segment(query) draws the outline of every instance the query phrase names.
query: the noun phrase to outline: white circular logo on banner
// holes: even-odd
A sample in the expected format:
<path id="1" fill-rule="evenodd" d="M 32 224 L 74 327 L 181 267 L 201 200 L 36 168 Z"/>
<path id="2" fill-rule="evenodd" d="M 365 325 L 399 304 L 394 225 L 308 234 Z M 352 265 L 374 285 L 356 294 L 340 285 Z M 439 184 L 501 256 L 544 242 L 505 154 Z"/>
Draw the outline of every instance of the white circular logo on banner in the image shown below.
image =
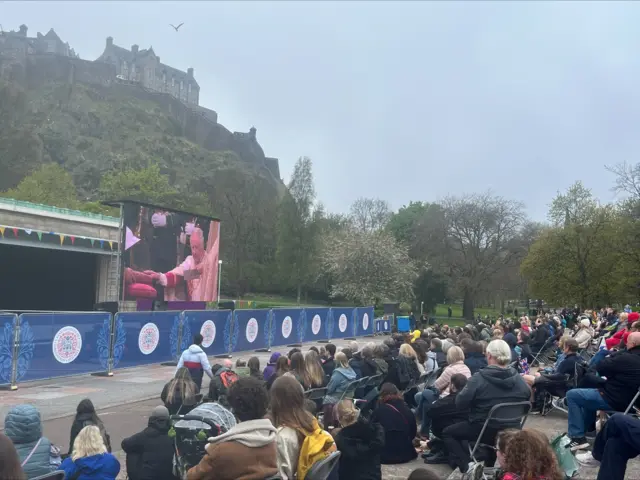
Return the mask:
<path id="1" fill-rule="evenodd" d="M 339 318 L 339 322 L 338 324 L 340 332 L 345 332 L 347 328 L 347 318 L 345 314 L 341 314 Z"/>
<path id="2" fill-rule="evenodd" d="M 208 320 L 203 323 L 200 332 L 203 338 L 202 347 L 207 348 L 211 346 L 215 339 L 216 333 L 216 328 L 214 323 L 212 320 Z"/>
<path id="3" fill-rule="evenodd" d="M 384 329 L 385 331 L 388 330 L 388 323 L 386 320 L 384 323 Z"/>
<path id="4" fill-rule="evenodd" d="M 317 336 L 319 332 L 322 324 L 321 318 L 319 315 L 315 315 L 312 320 L 312 333 Z"/>
<path id="5" fill-rule="evenodd" d="M 58 331 L 54 337 L 52 344 L 53 354 L 56 360 L 61 363 L 66 364 L 73 362 L 78 356 L 82 347 L 82 338 L 80 332 L 75 327 L 69 326 L 65 326 Z"/>
<path id="6" fill-rule="evenodd" d="M 155 324 L 150 322 L 144 325 L 140 330 L 138 342 L 140 351 L 145 355 L 149 355 L 155 350 L 158 345 L 159 341 L 159 332 L 158 328 Z"/>
<path id="7" fill-rule="evenodd" d="M 282 335 L 285 339 L 289 337 L 292 331 L 292 320 L 290 316 L 286 316 L 283 321 L 282 326 Z"/>
<path id="8" fill-rule="evenodd" d="M 368 329 L 369 325 L 369 318 L 368 313 L 364 313 L 362 321 L 362 326 L 365 331 Z"/>
<path id="9" fill-rule="evenodd" d="M 248 321 L 246 329 L 246 338 L 249 343 L 253 343 L 256 339 L 258 335 L 258 323 L 256 319 L 252 318 Z"/>

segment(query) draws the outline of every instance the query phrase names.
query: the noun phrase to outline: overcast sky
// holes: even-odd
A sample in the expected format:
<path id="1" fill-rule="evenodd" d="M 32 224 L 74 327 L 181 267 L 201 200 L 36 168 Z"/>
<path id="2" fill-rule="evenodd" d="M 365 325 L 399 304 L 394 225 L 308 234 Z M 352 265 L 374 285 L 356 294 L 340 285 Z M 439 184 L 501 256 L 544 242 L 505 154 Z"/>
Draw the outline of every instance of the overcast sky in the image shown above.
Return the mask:
<path id="1" fill-rule="evenodd" d="M 358 196 L 382 197 L 396 209 L 411 200 L 435 201 L 448 194 L 492 190 L 525 203 L 530 216 L 543 221 L 551 198 L 579 178 L 605 201 L 615 199 L 610 190 L 613 180 L 603 165 L 638 160 L 640 136 L 640 3 L 632 2 L 365 2 L 144 2 L 50 2 L 0 2 L 0 22 L 6 31 L 27 23 L 30 35 L 52 28 L 85 59 L 94 60 L 102 53 L 107 35 L 119 46 L 153 47 L 162 62 L 183 70 L 193 66 L 201 89 L 201 104 L 218 112 L 220 122 L 231 130 L 246 131 L 254 125 L 266 155 L 279 158 L 282 175 L 287 182 L 297 157 L 305 155 L 313 159 L 318 198 L 332 211 L 345 211 Z M 185 23 L 177 34 L 168 23 Z"/>

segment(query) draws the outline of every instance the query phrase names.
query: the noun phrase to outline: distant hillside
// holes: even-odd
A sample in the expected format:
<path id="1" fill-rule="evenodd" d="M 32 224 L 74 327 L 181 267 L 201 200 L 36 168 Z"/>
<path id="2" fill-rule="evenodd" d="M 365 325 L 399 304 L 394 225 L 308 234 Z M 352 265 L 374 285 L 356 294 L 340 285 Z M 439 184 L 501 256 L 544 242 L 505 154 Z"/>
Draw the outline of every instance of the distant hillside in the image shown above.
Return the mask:
<path id="1" fill-rule="evenodd" d="M 42 163 L 56 162 L 72 174 L 80 196 L 87 199 L 95 198 L 100 179 L 107 172 L 129 168 L 140 168 L 156 162 L 175 186 L 187 186 L 191 181 L 221 170 L 237 170 L 251 176 L 262 177 L 278 190 L 281 184 L 268 169 L 244 161 L 233 151 L 210 151 L 184 138 L 184 127 L 156 101 L 138 98 L 122 87 L 117 88 L 77 83 L 45 83 L 24 89 L 18 82 L 0 81 L 0 167 L 3 173 L 0 177 L 0 191 L 13 187 L 27 174 Z"/>

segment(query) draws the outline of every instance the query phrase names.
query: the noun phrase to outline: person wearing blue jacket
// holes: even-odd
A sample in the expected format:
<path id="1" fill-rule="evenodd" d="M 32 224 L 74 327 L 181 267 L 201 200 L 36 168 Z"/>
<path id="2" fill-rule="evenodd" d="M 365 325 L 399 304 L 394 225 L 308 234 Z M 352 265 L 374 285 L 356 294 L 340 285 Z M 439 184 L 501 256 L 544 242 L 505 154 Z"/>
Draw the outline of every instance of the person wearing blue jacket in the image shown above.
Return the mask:
<path id="1" fill-rule="evenodd" d="M 335 355 L 335 362 L 336 368 L 334 369 L 327 387 L 327 392 L 323 400 L 324 424 L 325 429 L 334 424 L 333 407 L 340 399 L 350 383 L 356 380 L 356 373 L 349 365 L 347 357 L 342 351 Z"/>
<path id="2" fill-rule="evenodd" d="M 13 443 L 18 453 L 23 470 L 27 478 L 32 478 L 48 474 L 58 468 L 51 461 L 51 442 L 42 435 L 42 425 L 39 411 L 31 404 L 22 404 L 12 407 L 5 418 L 4 433 Z"/>
<path id="3" fill-rule="evenodd" d="M 73 447 L 73 454 L 62 462 L 60 470 L 64 471 L 66 480 L 115 480 L 120 471 L 120 464 L 114 455 L 108 453 L 101 434 L 99 428 L 92 425 L 83 428 L 75 439 Z"/>

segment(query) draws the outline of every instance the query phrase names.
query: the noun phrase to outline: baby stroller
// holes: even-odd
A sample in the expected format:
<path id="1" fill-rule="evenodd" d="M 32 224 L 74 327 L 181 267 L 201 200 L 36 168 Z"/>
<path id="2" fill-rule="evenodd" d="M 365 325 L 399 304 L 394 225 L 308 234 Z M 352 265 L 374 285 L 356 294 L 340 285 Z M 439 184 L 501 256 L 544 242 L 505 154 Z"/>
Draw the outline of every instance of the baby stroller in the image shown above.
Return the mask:
<path id="1" fill-rule="evenodd" d="M 206 453 L 205 449 L 209 438 L 216 437 L 226 432 L 237 424 L 232 413 L 216 403 L 205 403 L 195 408 L 187 415 L 171 415 L 172 428 L 168 434 L 174 438 L 174 462 L 173 472 L 176 477 L 181 479 L 185 478 L 188 470 L 199 463 Z"/>

